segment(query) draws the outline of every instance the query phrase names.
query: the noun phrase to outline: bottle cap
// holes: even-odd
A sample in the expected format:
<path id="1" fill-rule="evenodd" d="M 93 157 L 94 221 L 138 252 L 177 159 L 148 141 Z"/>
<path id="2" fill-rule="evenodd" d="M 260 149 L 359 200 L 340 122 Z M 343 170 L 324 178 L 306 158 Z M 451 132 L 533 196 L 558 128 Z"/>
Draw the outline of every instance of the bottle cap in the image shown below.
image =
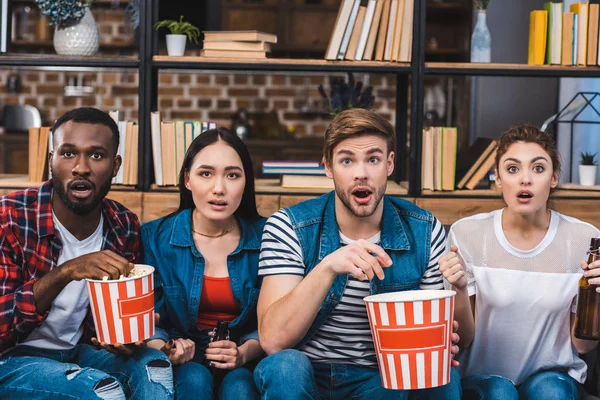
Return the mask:
<path id="1" fill-rule="evenodd" d="M 600 249 L 600 238 L 591 238 L 590 249 L 592 251 L 594 251 Z"/>

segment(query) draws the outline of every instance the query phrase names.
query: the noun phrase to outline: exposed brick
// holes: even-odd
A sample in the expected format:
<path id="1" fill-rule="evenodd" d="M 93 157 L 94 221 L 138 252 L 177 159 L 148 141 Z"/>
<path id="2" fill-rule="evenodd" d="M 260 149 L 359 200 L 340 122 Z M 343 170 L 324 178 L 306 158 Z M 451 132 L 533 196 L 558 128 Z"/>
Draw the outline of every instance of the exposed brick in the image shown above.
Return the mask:
<path id="1" fill-rule="evenodd" d="M 93 107 L 98 106 L 94 97 L 82 97 L 80 102 L 81 106 Z M 134 106 L 133 105 L 133 103 L 131 106 L 127 106 L 130 107 Z"/>
<path id="2" fill-rule="evenodd" d="M 281 75 L 275 75 L 271 76 L 271 83 L 274 85 L 286 85 L 286 78 L 288 77 Z"/>
<path id="3" fill-rule="evenodd" d="M 202 108 L 207 108 L 212 107 L 212 100 L 210 99 L 199 99 L 197 102 L 197 107 Z"/>
<path id="4" fill-rule="evenodd" d="M 195 120 L 199 119 L 199 112 L 197 111 L 181 111 L 173 110 L 171 113 L 171 118 L 174 119 Z"/>
<path id="5" fill-rule="evenodd" d="M 136 87 L 132 87 L 114 86 L 112 89 L 112 95 L 116 97 L 126 96 L 137 95 L 138 93 L 138 88 Z"/>
<path id="6" fill-rule="evenodd" d="M 242 85 L 246 85 L 249 84 L 249 76 L 247 75 L 243 75 L 237 74 L 235 75 L 234 76 L 234 84 Z"/>
<path id="7" fill-rule="evenodd" d="M 28 97 L 30 98 L 25 98 L 24 103 L 24 104 L 29 105 L 36 107 L 38 106 L 38 98 L 33 97 L 33 98 Z"/>
<path id="8" fill-rule="evenodd" d="M 218 85 L 228 85 L 230 82 L 230 76 L 228 75 L 216 75 L 215 78 L 215 83 Z"/>
<path id="9" fill-rule="evenodd" d="M 328 126 L 329 125 L 319 124 L 314 124 L 312 127 L 312 129 L 313 133 L 317 133 L 318 134 L 323 135 L 326 130 L 327 130 Z"/>
<path id="10" fill-rule="evenodd" d="M 159 77 L 159 83 L 162 84 L 172 84 L 173 82 L 173 75 L 171 74 L 160 74 Z"/>
<path id="11" fill-rule="evenodd" d="M 125 73 L 127 74 L 123 74 L 123 77 L 122 82 L 126 83 L 137 84 L 138 82 L 138 74 L 136 73 Z"/>
<path id="12" fill-rule="evenodd" d="M 210 84 L 210 76 L 208 75 L 196 75 L 196 83 L 199 84 Z"/>
<path id="13" fill-rule="evenodd" d="M 179 74 L 178 77 L 178 82 L 181 84 L 187 84 L 191 83 L 192 77 L 188 74 Z"/>
<path id="14" fill-rule="evenodd" d="M 198 87 L 190 87 L 189 90 L 189 94 L 192 96 L 218 96 L 222 93 L 220 88 Z"/>
<path id="15" fill-rule="evenodd" d="M 138 111 L 139 110 L 135 109 L 131 111 L 131 117 L 127 119 L 136 120 L 138 119 Z"/>
<path id="16" fill-rule="evenodd" d="M 105 98 L 103 103 L 105 107 L 110 108 L 112 108 L 116 106 L 116 102 L 114 98 Z"/>
<path id="17" fill-rule="evenodd" d="M 316 76 L 311 76 L 310 79 L 310 83 L 314 85 L 324 84 L 326 83 L 324 77 Z"/>
<path id="18" fill-rule="evenodd" d="M 284 110 L 289 108 L 289 101 L 283 100 L 275 100 L 273 103 L 273 108 L 278 109 L 284 109 Z"/>
<path id="19" fill-rule="evenodd" d="M 192 100 L 188 99 L 179 99 L 177 102 L 178 107 L 186 108 L 190 108 L 192 105 Z"/>
<path id="20" fill-rule="evenodd" d="M 264 75 L 253 75 L 252 78 L 252 83 L 255 85 L 265 85 L 266 83 L 266 76 Z"/>
<path id="21" fill-rule="evenodd" d="M 291 88 L 285 88 L 271 89 L 267 88 L 265 91 L 265 95 L 268 97 L 273 97 L 277 96 L 284 97 L 294 97 L 296 94 L 296 90 Z"/>
<path id="22" fill-rule="evenodd" d="M 50 94 L 55 95 L 62 95 L 64 94 L 64 90 L 63 86 L 47 85 L 39 85 L 36 87 L 36 91 L 38 95 L 46 95 Z"/>
<path id="23" fill-rule="evenodd" d="M 252 88 L 228 88 L 227 92 L 229 96 L 238 96 L 242 97 L 244 96 L 251 97 L 255 97 L 259 95 L 259 93 L 258 89 Z"/>
<path id="24" fill-rule="evenodd" d="M 46 107 L 53 107 L 57 106 L 57 98 L 53 97 L 46 97 L 45 99 L 44 97 L 43 106 Z"/>
<path id="25" fill-rule="evenodd" d="M 59 74 L 55 73 L 46 73 L 45 76 L 45 82 L 50 83 L 52 83 L 59 82 L 60 78 Z"/>
<path id="26" fill-rule="evenodd" d="M 232 104 L 233 103 L 229 100 L 218 100 L 217 103 L 217 107 L 218 109 L 231 108 Z"/>
<path id="27" fill-rule="evenodd" d="M 314 121 L 314 116 L 310 115 L 304 115 L 297 112 L 284 112 L 284 118 L 287 120 L 297 120 Z"/>
<path id="28" fill-rule="evenodd" d="M 159 108 L 162 109 L 171 109 L 173 106 L 173 100 L 171 99 L 160 99 L 159 102 Z"/>
<path id="29" fill-rule="evenodd" d="M 269 103 L 267 99 L 257 99 L 253 101 L 253 106 L 254 110 L 259 111 L 263 111 L 267 109 L 269 105 Z"/>
<path id="30" fill-rule="evenodd" d="M 103 25 L 99 27 L 100 33 L 102 35 L 111 35 L 112 33 L 112 27 L 107 25 Z"/>
<path id="31" fill-rule="evenodd" d="M 183 87 L 172 87 L 168 88 L 159 88 L 159 92 L 158 90 L 159 95 L 170 96 L 183 96 L 184 92 L 184 91 Z"/>
<path id="32" fill-rule="evenodd" d="M 122 99 L 122 106 L 125 107 L 134 107 L 135 105 L 135 99 L 129 98 L 126 98 Z"/>
<path id="33" fill-rule="evenodd" d="M 113 73 L 104 73 L 102 77 L 104 83 L 107 84 L 113 84 L 119 82 L 119 75 L 121 74 Z"/>
<path id="34" fill-rule="evenodd" d="M 33 73 L 28 73 L 24 76 L 26 77 L 26 81 L 31 82 L 39 82 L 40 80 L 40 75 L 39 73 L 35 73 L 31 72 Z"/>
<path id="35" fill-rule="evenodd" d="M 244 108 L 248 109 L 250 106 L 250 102 L 247 100 L 242 100 L 238 99 L 237 102 L 237 108 Z"/>
<path id="36" fill-rule="evenodd" d="M 306 84 L 306 79 L 305 77 L 295 76 L 291 76 L 290 79 L 290 83 L 293 85 L 302 85 Z"/>
<path id="37" fill-rule="evenodd" d="M 69 107 L 73 107 L 77 106 L 77 98 L 73 97 L 65 97 L 63 100 L 63 106 Z"/>
<path id="38" fill-rule="evenodd" d="M 385 77 L 379 74 L 372 74 L 370 80 L 370 85 L 375 86 L 373 87 L 384 86 L 387 84 L 387 80 L 386 82 Z"/>
<path id="39" fill-rule="evenodd" d="M 209 119 L 213 120 L 214 119 L 226 120 L 230 120 L 233 115 L 233 112 L 229 111 L 211 111 L 207 114 L 209 115 Z"/>

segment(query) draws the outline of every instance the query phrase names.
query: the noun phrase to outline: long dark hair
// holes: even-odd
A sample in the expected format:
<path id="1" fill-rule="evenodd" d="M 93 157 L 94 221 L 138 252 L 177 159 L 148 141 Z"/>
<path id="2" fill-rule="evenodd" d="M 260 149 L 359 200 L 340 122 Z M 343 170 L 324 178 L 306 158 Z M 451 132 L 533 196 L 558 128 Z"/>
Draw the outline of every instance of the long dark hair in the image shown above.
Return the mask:
<path id="1" fill-rule="evenodd" d="M 191 191 L 185 187 L 185 175 L 190 171 L 193 162 L 197 154 L 206 147 L 220 140 L 221 140 L 233 148 L 239 156 L 241 160 L 246 180 L 244 190 L 240 204 L 234 215 L 241 218 L 252 219 L 261 218 L 257 210 L 255 194 L 254 177 L 251 157 L 246 146 L 240 138 L 225 128 L 221 128 L 211 129 L 204 132 L 194 139 L 187 150 L 179 175 L 180 204 L 177 212 L 188 209 L 195 208 Z"/>

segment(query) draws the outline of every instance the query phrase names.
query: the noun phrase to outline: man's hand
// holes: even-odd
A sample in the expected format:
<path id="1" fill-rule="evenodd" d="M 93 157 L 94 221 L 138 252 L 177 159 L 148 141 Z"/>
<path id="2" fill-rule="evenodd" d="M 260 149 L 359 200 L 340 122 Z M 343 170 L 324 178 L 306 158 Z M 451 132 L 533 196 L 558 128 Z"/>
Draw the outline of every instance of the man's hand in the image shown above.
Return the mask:
<path id="1" fill-rule="evenodd" d="M 101 280 L 106 276 L 111 280 L 115 280 L 119 279 L 121 275 L 127 277 L 130 271 L 133 267 L 133 263 L 109 250 L 100 251 L 88 254 L 75 258 L 61 265 L 60 268 L 66 272 L 71 280 L 93 279 L 97 280 Z"/>
<path id="2" fill-rule="evenodd" d="M 589 283 L 593 285 L 600 285 L 600 259 L 595 261 L 588 265 L 587 262 L 582 260 L 580 263 L 581 267 L 584 270 L 583 275 L 587 278 Z M 600 287 L 596 288 L 596 292 L 600 292 Z"/>
<path id="3" fill-rule="evenodd" d="M 464 267 L 461 262 L 457 247 L 452 245 L 449 252 L 441 256 L 438 262 L 440 271 L 448 282 L 457 289 L 464 289 L 467 287 L 468 281 Z"/>
<path id="4" fill-rule="evenodd" d="M 206 350 L 206 359 L 210 361 L 212 366 L 216 368 L 231 370 L 243 366 L 245 362 L 244 360 L 244 356 L 235 342 L 228 340 L 223 340 L 219 341 L 211 342 Z"/>
<path id="5" fill-rule="evenodd" d="M 451 365 L 455 367 L 459 367 L 459 362 L 456 360 L 454 358 L 459 352 L 459 346 L 456 344 L 459 342 L 460 338 L 457 332 L 459 327 L 459 325 L 458 321 L 454 320 L 452 325 L 453 331 L 451 335 L 451 340 L 453 344 L 451 348 L 451 352 L 453 359 L 452 360 Z"/>
<path id="6" fill-rule="evenodd" d="M 366 279 L 372 280 L 375 275 L 381 280 L 385 279 L 383 269 L 392 265 L 392 260 L 380 246 L 362 239 L 343 247 L 325 257 L 322 262 L 329 268 L 335 276 L 349 273 L 355 276 L 358 280 L 362 281 Z"/>

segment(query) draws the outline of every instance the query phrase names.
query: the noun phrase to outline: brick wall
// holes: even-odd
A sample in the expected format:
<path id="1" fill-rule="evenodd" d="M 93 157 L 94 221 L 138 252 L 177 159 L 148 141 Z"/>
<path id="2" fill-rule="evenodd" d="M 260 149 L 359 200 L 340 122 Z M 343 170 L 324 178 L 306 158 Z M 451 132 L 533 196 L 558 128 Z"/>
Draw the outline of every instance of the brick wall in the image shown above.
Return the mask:
<path id="1" fill-rule="evenodd" d="M 323 84 L 328 92 L 328 76 L 321 74 L 304 74 L 274 73 L 267 75 L 259 73 L 222 73 L 191 71 L 183 71 L 176 73 L 161 73 L 159 77 L 159 90 L 158 105 L 164 119 L 193 119 L 217 121 L 219 125 L 230 126 L 231 117 L 238 108 L 246 108 L 253 115 L 275 110 L 281 123 L 286 127 L 294 126 L 297 137 L 321 136 L 330 120 L 329 116 L 316 113 L 302 113 L 303 106 L 312 105 L 314 109 L 322 109 L 321 98 L 317 90 L 318 84 Z M 69 72 L 11 69 L 0 69 L 0 107 L 6 104 L 29 104 L 39 109 L 45 124 L 49 124 L 69 109 L 81 106 L 91 106 L 106 110 L 121 109 L 127 119 L 138 119 L 138 75 L 136 71 Z M 396 111 L 395 90 L 395 76 L 389 75 L 354 74 L 356 79 L 374 87 L 375 102 L 374 109 L 394 124 Z M 94 95 L 81 97 L 64 97 L 64 87 L 72 79 L 81 79 L 85 85 L 94 88 Z M 21 81 L 21 91 L 17 94 L 9 94 L 6 85 L 8 77 L 14 74 L 18 75 Z"/>

